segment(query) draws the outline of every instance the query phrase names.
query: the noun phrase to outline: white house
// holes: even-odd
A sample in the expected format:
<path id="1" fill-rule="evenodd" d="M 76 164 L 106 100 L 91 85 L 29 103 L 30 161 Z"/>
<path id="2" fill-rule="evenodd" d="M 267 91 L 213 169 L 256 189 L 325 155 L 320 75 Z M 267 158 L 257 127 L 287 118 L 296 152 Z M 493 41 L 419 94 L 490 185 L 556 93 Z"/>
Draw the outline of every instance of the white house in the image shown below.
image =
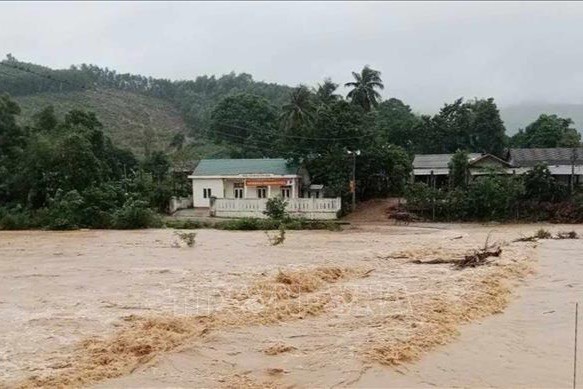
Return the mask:
<path id="1" fill-rule="evenodd" d="M 192 181 L 193 207 L 198 208 L 209 208 L 210 216 L 229 217 L 266 217 L 263 213 L 268 198 L 281 197 L 287 200 L 287 211 L 293 216 L 298 216 L 310 219 L 335 219 L 341 207 L 340 198 L 323 199 L 323 185 L 310 185 L 310 178 L 308 172 L 302 167 L 288 164 L 285 159 L 276 159 L 211 159 L 201 160 L 190 177 Z M 303 194 L 307 194 L 309 198 L 302 198 Z"/>
<path id="2" fill-rule="evenodd" d="M 284 198 L 298 198 L 304 187 L 309 186 L 309 177 L 304 169 L 287 164 L 285 159 L 206 159 L 200 161 L 193 173 L 188 177 L 192 180 L 193 202 L 193 207 L 209 207 L 211 197 L 233 199 L 259 199 L 280 196 Z"/>

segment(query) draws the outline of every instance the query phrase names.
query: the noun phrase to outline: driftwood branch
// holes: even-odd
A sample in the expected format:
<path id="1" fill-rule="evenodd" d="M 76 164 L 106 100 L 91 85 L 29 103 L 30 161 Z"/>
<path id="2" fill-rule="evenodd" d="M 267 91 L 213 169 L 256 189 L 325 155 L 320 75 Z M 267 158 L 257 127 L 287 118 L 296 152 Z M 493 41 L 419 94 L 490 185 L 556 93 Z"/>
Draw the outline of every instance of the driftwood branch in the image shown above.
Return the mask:
<path id="1" fill-rule="evenodd" d="M 470 254 L 465 255 L 463 259 L 444 259 L 422 260 L 413 260 L 409 263 L 420 264 L 453 264 L 456 268 L 460 269 L 470 267 L 475 267 L 487 264 L 492 261 L 488 260 L 491 257 L 499 257 L 503 250 L 499 247 L 489 247 L 484 249 L 478 250 Z"/>

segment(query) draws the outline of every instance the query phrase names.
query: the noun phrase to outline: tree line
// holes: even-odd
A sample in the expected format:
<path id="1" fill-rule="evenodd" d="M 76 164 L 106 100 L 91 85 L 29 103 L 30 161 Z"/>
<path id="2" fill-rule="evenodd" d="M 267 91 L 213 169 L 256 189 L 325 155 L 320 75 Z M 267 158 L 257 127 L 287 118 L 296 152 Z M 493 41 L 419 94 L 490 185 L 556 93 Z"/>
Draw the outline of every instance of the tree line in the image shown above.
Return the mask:
<path id="1" fill-rule="evenodd" d="M 344 97 L 338 90 L 340 85 L 329 79 L 313 87 L 301 85 L 294 88 L 254 81 L 246 74 L 229 74 L 219 78 L 203 76 L 193 81 L 171 81 L 124 74 L 90 65 L 74 67 L 57 75 L 47 68 L 32 67 L 8 56 L 0 70 L 22 75 L 23 84 L 12 92 L 32 93 L 47 82 L 54 88 L 93 88 L 97 86 L 120 89 L 161 97 L 177 104 L 193 130 L 189 137 L 179 134 L 173 138 L 169 148 L 171 154 L 180 154 L 190 137 L 223 145 L 231 158 L 284 157 L 292 162 L 305 164 L 314 182 L 324 184 L 328 195 L 349 199 L 351 175 L 355 172 L 357 196 L 360 200 L 406 193 L 415 153 L 483 152 L 501 156 L 505 147 L 573 147 L 580 144 L 580 135 L 572 126 L 572 120 L 545 114 L 512 137 L 507 137 L 494 98 L 465 100 L 461 99 L 445 104 L 436 115 L 417 115 L 407 104 L 395 98 L 382 100 L 380 91 L 386 88 L 379 71 L 366 65 L 343 84 L 349 91 Z M 119 227 L 152 223 L 151 209 L 163 211 L 171 194 L 187 192 L 187 185 L 171 176 L 168 152 L 147 149 L 145 160 L 139 161 L 131 153 L 116 147 L 103 133 L 102 125 L 93 113 L 73 110 L 62 118 L 57 118 L 50 106 L 38 112 L 30 126 L 18 126 L 18 106 L 7 97 L 2 97 L 0 129 L 0 203 L 6 216 L 25 215 L 40 225 L 65 226 Z M 10 76 L 0 74 L 0 90 L 10 89 Z M 141 216 L 149 222 L 123 223 L 123 218 Z M 70 215 L 60 220 L 56 215 Z"/>
<path id="2" fill-rule="evenodd" d="M 73 109 L 62 119 L 57 118 L 51 106 L 37 112 L 31 126 L 19 126 L 17 118 L 20 113 L 18 105 L 4 94 L 0 99 L 0 229 L 44 228 L 65 229 L 86 227 L 95 228 L 139 228 L 160 225 L 160 220 L 156 213 L 165 209 L 174 184 L 169 173 L 169 161 L 163 153 L 155 152 L 140 161 L 129 151 L 117 148 L 103 132 L 103 127 L 94 113 Z"/>

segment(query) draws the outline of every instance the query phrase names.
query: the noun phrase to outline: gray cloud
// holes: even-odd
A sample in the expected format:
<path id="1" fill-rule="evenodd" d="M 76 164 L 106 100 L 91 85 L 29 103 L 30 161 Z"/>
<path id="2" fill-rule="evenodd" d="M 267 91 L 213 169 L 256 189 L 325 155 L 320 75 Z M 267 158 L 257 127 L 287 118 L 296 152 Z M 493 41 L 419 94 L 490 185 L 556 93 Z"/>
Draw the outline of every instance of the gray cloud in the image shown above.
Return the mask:
<path id="1" fill-rule="evenodd" d="M 387 88 L 383 95 L 401 98 L 419 111 L 434 111 L 445 102 L 460 97 L 495 97 L 500 104 L 534 101 L 583 103 L 580 91 L 583 84 L 583 3 L 511 3 L 507 2 L 429 3 L 306 3 L 153 3 L 0 3 L 0 47 L 22 60 L 65 68 L 71 64 L 92 63 L 121 71 L 177 79 L 193 78 L 202 74 L 221 74 L 233 71 L 251 73 L 255 79 L 294 85 L 300 83 L 315 84 L 328 76 L 340 84 L 350 80 L 350 72 L 368 64 L 382 71 Z"/>

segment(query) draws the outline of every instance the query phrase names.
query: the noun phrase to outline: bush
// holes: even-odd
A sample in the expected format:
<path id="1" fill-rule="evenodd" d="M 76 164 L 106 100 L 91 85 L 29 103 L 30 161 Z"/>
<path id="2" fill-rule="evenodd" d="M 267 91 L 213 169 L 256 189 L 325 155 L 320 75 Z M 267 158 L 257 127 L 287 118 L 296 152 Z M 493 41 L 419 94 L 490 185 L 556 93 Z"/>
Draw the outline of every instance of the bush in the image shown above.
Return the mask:
<path id="1" fill-rule="evenodd" d="M 540 228 L 542 229 L 537 230 L 537 231 L 534 236 L 535 238 L 540 239 L 550 239 L 552 236 L 552 234 L 547 230 Z"/>
<path id="2" fill-rule="evenodd" d="M 154 227 L 158 227 L 162 226 L 159 216 L 150 209 L 146 201 L 130 198 L 126 202 L 123 207 L 117 210 L 113 215 L 113 227 L 117 229 L 134 229 Z"/>
<path id="3" fill-rule="evenodd" d="M 54 198 L 49 200 L 49 206 L 47 214 L 47 228 L 55 230 L 69 230 L 79 228 L 81 223 L 81 215 L 84 203 L 83 197 L 75 190 L 70 191 L 64 194 L 59 188 Z"/>
<path id="4" fill-rule="evenodd" d="M 568 195 L 568 188 L 564 185 L 556 181 L 546 165 L 538 165 L 524 174 L 525 195 L 525 199 L 532 200 L 550 202 L 557 202 L 565 200 Z"/>
<path id="5" fill-rule="evenodd" d="M 216 224 L 215 226 L 217 229 L 230 230 L 271 230 L 278 229 L 280 224 L 279 222 L 271 219 L 244 218 L 243 218 L 239 219 L 224 221 Z"/>
<path id="6" fill-rule="evenodd" d="M 180 239 L 183 242 L 189 247 L 193 247 L 195 244 L 196 233 L 192 232 L 175 232 L 175 233 Z"/>
<path id="7" fill-rule="evenodd" d="M 280 197 L 275 197 L 267 200 L 266 205 L 266 209 L 263 213 L 271 219 L 276 220 L 280 220 L 278 221 L 289 219 L 289 215 L 286 211 L 286 207 L 288 203 Z"/>
<path id="8" fill-rule="evenodd" d="M 9 210 L 4 208 L 0 208 L 0 230 L 22 230 L 32 228 L 34 227 L 30 213 L 19 210 Z"/>

